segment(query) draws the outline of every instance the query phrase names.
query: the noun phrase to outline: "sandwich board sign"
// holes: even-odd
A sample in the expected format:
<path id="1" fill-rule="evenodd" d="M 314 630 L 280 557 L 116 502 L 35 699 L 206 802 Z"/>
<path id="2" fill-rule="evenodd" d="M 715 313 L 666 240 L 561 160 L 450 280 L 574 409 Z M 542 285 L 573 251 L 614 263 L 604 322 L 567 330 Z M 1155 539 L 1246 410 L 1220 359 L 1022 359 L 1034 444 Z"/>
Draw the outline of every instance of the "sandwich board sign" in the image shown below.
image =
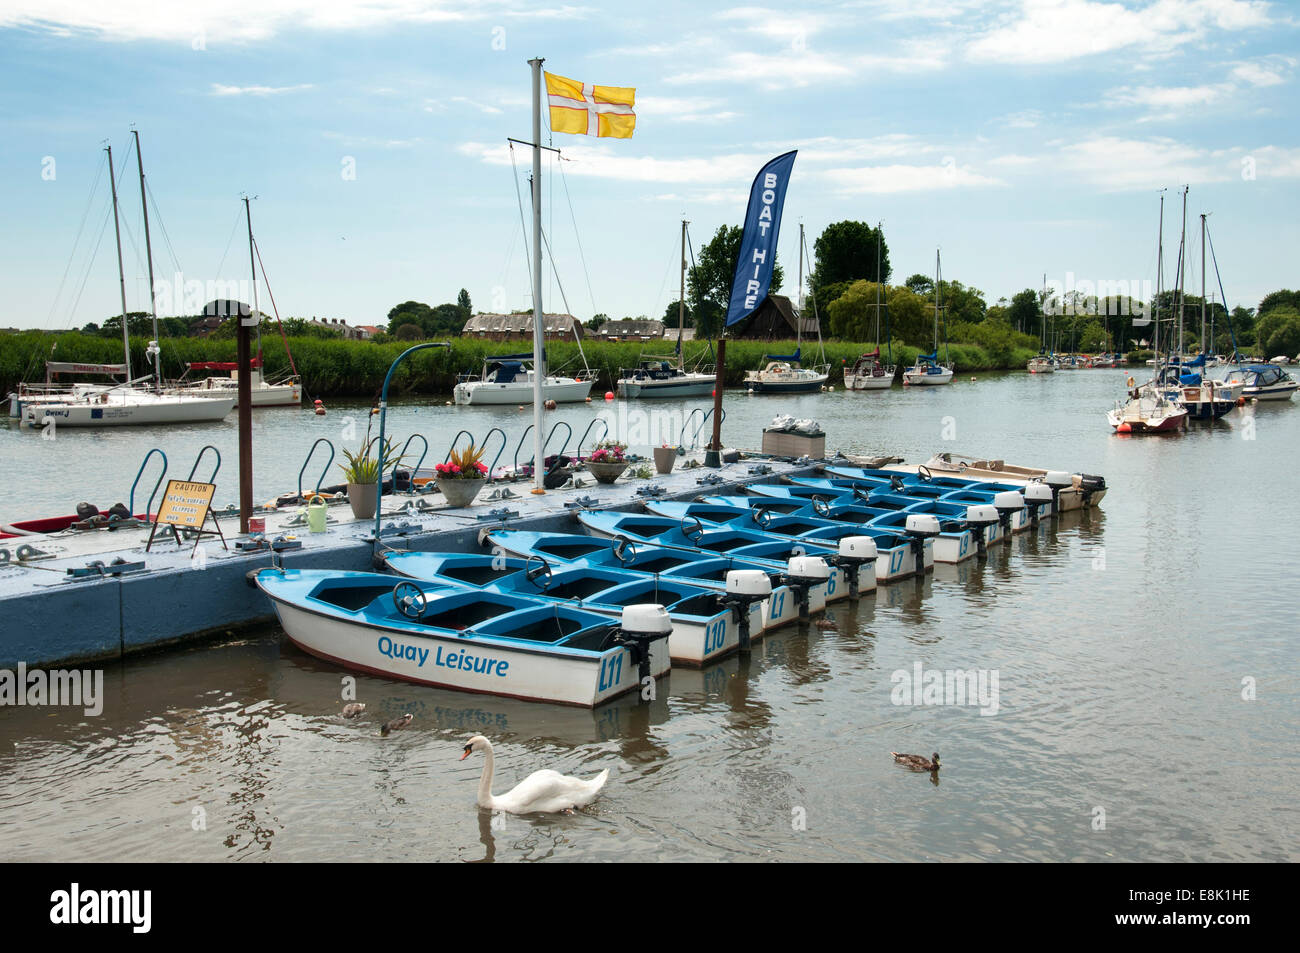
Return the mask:
<path id="1" fill-rule="evenodd" d="M 168 481 L 146 548 L 148 552 L 160 525 L 169 528 L 178 545 L 182 545 L 180 534 L 182 529 L 196 537 L 195 549 L 203 536 L 218 535 L 224 548 L 228 547 L 215 515 L 210 512 L 216 484 L 173 479 Z M 216 530 L 207 530 L 203 528 L 210 516 Z"/>

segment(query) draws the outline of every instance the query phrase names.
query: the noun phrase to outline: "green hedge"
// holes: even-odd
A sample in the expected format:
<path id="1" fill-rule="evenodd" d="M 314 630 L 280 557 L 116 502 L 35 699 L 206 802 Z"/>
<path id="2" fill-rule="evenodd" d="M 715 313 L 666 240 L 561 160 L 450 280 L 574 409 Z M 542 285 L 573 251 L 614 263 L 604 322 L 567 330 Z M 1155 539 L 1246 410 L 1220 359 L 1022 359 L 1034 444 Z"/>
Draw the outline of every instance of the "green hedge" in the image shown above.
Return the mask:
<path id="1" fill-rule="evenodd" d="M 298 372 L 309 397 L 376 397 L 390 364 L 409 344 L 295 337 L 289 339 Z M 13 389 L 19 381 L 43 380 L 45 360 L 106 363 L 121 361 L 121 344 L 115 341 L 74 331 L 59 333 L 34 331 L 0 335 L 0 394 Z M 450 348 L 427 349 L 407 360 L 398 371 L 390 388 L 393 394 L 449 394 L 459 373 L 481 371 L 484 356 L 531 350 L 527 341 L 500 342 L 457 338 Z M 674 341 L 649 344 L 638 342 L 583 342 L 587 358 L 604 388 L 612 390 L 620 368 L 634 367 L 642 355 L 671 355 Z M 161 345 L 165 377 L 180 377 L 186 361 L 234 361 L 235 341 L 190 338 L 164 340 Z M 973 344 L 952 344 L 948 351 L 959 373 L 1023 367 L 1035 351 L 1017 347 L 985 349 Z M 765 353 L 792 354 L 796 343 L 735 340 L 727 342 L 726 386 L 741 386 L 746 370 L 761 367 Z M 842 363 L 851 365 L 858 355 L 873 346 L 859 343 L 829 342 L 824 347 L 835 381 Z M 551 370 L 581 369 L 576 342 L 547 342 Z M 289 373 L 289 362 L 277 337 L 263 339 L 267 376 L 273 378 Z M 687 342 L 686 363 L 711 362 L 707 343 Z M 131 339 L 133 371 L 138 375 L 146 368 L 144 339 Z M 910 365 L 921 350 L 895 343 L 893 353 L 896 364 Z M 803 342 L 805 365 L 817 360 L 817 343 Z"/>

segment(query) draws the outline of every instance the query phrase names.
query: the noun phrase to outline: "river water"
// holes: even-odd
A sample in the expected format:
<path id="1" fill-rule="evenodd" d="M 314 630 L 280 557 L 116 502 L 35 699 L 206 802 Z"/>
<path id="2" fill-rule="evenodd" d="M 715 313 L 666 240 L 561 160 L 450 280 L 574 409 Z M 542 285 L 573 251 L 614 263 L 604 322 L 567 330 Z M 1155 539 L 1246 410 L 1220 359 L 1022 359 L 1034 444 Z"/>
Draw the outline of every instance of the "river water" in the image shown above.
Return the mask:
<path id="1" fill-rule="evenodd" d="M 291 647 L 273 625 L 222 643 L 152 654 L 105 668 L 106 704 L 99 718 L 68 709 L 0 708 L 0 850 L 8 859 L 323 860 L 1296 860 L 1300 771 L 1294 572 L 1300 556 L 1293 518 L 1295 475 L 1300 468 L 1300 409 L 1289 404 L 1245 406 L 1221 421 L 1169 437 L 1115 437 L 1103 420 L 1128 372 L 1096 370 L 1037 377 L 1019 373 L 960 376 L 951 387 L 788 397 L 726 396 L 725 443 L 756 448 L 762 428 L 778 411 L 821 421 L 831 449 L 895 453 L 915 462 L 943 449 L 1104 475 L 1111 488 L 1098 514 L 1070 517 L 994 550 L 992 558 L 891 587 L 826 614 L 835 627 L 792 626 L 764 639 L 751 654 L 698 671 L 674 670 L 652 703 L 617 702 L 593 712 L 438 691 L 361 676 L 356 689 L 369 711 L 356 723 L 339 718 L 341 672 Z M 78 500 L 124 501 L 142 455 L 157 443 L 182 478 L 205 443 L 223 452 L 217 502 L 235 500 L 235 415 L 225 423 L 170 431 L 60 431 L 54 439 L 0 428 L 0 521 L 69 512 Z M 482 756 L 457 761 L 467 737 L 481 732 L 497 745 L 497 793 L 542 767 L 585 776 L 612 769 L 603 796 L 577 816 L 493 817 L 474 806 Z M 353 446 L 365 431 L 366 407 L 336 405 L 323 417 L 290 408 L 255 413 L 256 494 L 260 500 L 294 487 L 307 449 L 321 435 Z M 439 462 L 456 430 L 503 426 L 514 446 L 531 412 L 452 408 L 441 398 L 393 407 L 389 432 L 426 434 Z M 638 445 L 676 441 L 689 406 L 596 401 L 550 413 L 580 431 L 602 411 Z M 996 704 L 901 704 L 895 686 L 919 667 L 925 673 L 975 669 L 997 679 Z M 895 766 L 890 750 L 942 755 L 937 778 Z M 381 739 L 379 721 L 409 710 L 412 728 Z"/>

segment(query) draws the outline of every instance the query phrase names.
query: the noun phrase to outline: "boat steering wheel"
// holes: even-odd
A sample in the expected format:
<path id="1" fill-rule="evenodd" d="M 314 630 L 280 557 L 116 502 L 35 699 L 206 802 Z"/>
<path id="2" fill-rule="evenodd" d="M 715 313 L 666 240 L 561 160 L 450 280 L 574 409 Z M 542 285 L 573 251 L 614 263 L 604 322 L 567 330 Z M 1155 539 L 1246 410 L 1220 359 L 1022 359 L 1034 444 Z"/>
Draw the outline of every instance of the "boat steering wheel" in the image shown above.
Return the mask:
<path id="1" fill-rule="evenodd" d="M 918 475 L 926 482 L 930 482 L 932 479 L 932 472 L 924 465 L 918 465 Z"/>
<path id="2" fill-rule="evenodd" d="M 624 565 L 629 565 L 635 561 L 637 555 L 635 545 L 631 539 L 624 535 L 616 536 L 614 541 L 613 552 L 616 558 Z"/>
<path id="3" fill-rule="evenodd" d="M 863 488 L 859 487 L 855 487 L 852 492 L 854 497 L 855 498 L 864 503 L 870 502 L 869 497 L 869 492 Z"/>
<path id="4" fill-rule="evenodd" d="M 414 582 L 404 581 L 397 584 L 393 589 L 392 596 L 395 607 L 400 614 L 409 619 L 418 620 L 423 614 L 427 607 L 427 600 L 425 594 Z"/>
<path id="5" fill-rule="evenodd" d="M 682 517 L 680 524 L 681 529 L 686 538 L 693 542 L 699 541 L 704 534 L 704 528 L 701 520 L 697 517 L 688 514 Z M 688 529 L 688 520 L 690 521 Z"/>
<path id="6" fill-rule="evenodd" d="M 830 502 L 828 498 L 820 496 L 814 496 L 812 499 L 812 507 L 815 513 L 822 517 L 828 517 L 830 513 Z"/>
<path id="7" fill-rule="evenodd" d="M 553 578 L 551 568 L 547 560 L 539 553 L 532 553 L 527 558 L 525 564 L 525 578 L 542 592 L 548 591 Z M 539 585 L 538 579 L 545 575 L 545 581 Z M 540 563 L 536 566 L 532 565 L 535 560 Z"/>
<path id="8" fill-rule="evenodd" d="M 764 530 L 769 527 L 774 517 L 774 512 L 770 509 L 760 507 L 756 507 L 752 511 L 751 517 L 754 523 Z"/>

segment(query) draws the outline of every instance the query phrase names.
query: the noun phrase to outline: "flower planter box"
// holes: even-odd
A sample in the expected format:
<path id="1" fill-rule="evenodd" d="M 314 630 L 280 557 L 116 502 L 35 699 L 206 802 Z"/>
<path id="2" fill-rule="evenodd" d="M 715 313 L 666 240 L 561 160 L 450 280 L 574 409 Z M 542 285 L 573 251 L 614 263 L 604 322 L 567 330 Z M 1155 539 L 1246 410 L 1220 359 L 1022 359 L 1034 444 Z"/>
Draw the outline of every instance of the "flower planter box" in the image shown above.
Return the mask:
<path id="1" fill-rule="evenodd" d="M 627 468 L 629 464 L 625 462 L 610 463 L 589 461 L 585 464 L 587 469 L 598 482 L 604 484 L 613 484 L 616 480 Z"/>
<path id="2" fill-rule="evenodd" d="M 367 520 L 373 518 L 378 507 L 379 493 L 379 483 L 360 484 L 348 483 L 347 493 L 349 504 L 356 519 L 361 520 Z"/>
<path id="3" fill-rule="evenodd" d="M 675 447 L 655 447 L 653 451 L 656 470 L 659 474 L 668 474 L 672 472 L 677 458 L 677 451 Z"/>
<path id="4" fill-rule="evenodd" d="M 825 458 L 825 434 L 806 435 L 782 431 L 776 431 L 764 429 L 762 441 L 762 452 L 774 456 L 795 458 L 805 456 L 815 459 Z"/>
<path id="5" fill-rule="evenodd" d="M 487 481 L 483 479 L 460 479 L 454 478 L 444 479 L 440 478 L 436 482 L 440 491 L 449 505 L 459 508 L 467 507 L 472 504 L 479 492 Z"/>

